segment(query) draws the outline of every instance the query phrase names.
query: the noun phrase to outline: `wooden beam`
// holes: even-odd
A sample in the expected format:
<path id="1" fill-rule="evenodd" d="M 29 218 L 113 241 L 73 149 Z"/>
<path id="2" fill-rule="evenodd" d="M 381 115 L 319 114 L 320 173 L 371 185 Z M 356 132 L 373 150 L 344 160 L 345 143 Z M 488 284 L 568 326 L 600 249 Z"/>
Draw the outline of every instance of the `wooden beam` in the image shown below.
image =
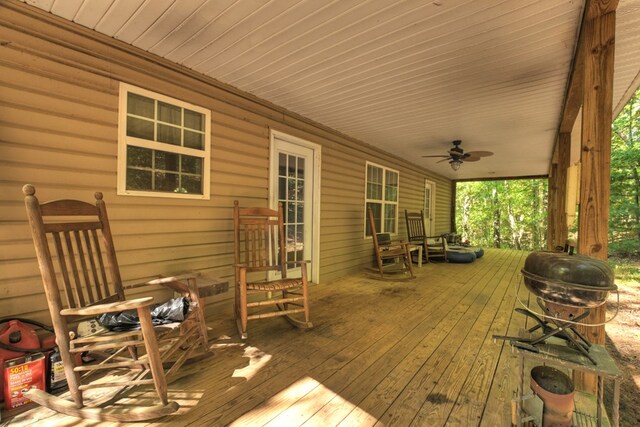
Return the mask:
<path id="1" fill-rule="evenodd" d="M 588 25 L 590 29 L 585 40 L 586 45 L 584 99 L 582 123 L 579 231 L 578 237 L 580 253 L 602 259 L 607 259 L 608 219 L 609 211 L 610 177 L 611 134 L 613 87 L 614 40 L 615 28 L 615 11 L 590 21 Z"/>
<path id="2" fill-rule="evenodd" d="M 615 28 L 616 16 L 614 11 L 586 21 L 585 35 L 584 84 L 581 149 L 580 201 L 578 237 L 578 253 L 606 260 L 608 255 L 608 232 L 610 181 L 611 133 L 612 113 Z M 581 327 L 582 331 L 594 343 L 605 344 L 605 332 L 604 325 L 591 327 Z M 604 321 L 606 309 L 604 305 L 592 310 L 585 323 L 600 324 Z M 574 377 L 578 388 L 595 391 L 595 378 L 592 376 Z"/>
<path id="3" fill-rule="evenodd" d="M 556 196 L 557 200 L 556 205 L 558 213 L 556 220 L 554 240 L 555 245 L 564 245 L 568 237 L 566 200 L 567 190 L 567 174 L 570 162 L 571 140 L 571 133 L 563 133 L 559 133 L 558 144 L 558 185 L 556 191 Z"/>
<path id="4" fill-rule="evenodd" d="M 585 55 L 584 50 L 584 33 L 586 26 L 586 21 L 615 11 L 618 5 L 618 0 L 588 0 L 585 6 L 581 27 L 576 46 L 573 62 L 571 69 L 563 107 L 559 129 L 559 133 L 566 132 L 571 132 L 583 101 L 584 71 L 584 59 Z"/>
<path id="5" fill-rule="evenodd" d="M 557 189 L 559 185 L 558 178 L 558 161 L 557 163 L 559 142 L 557 140 L 553 151 L 551 166 L 549 170 L 548 189 L 548 205 L 547 228 L 546 238 L 547 242 L 547 250 L 553 250 L 555 246 L 555 230 L 558 219 L 557 218 L 558 214 L 557 199 Z"/>
<path id="6" fill-rule="evenodd" d="M 548 197 L 549 203 L 548 216 L 547 247 L 551 250 L 558 246 L 563 246 L 568 237 L 566 210 L 567 174 L 570 159 L 571 133 L 560 133 L 556 145 L 553 156 L 553 160 L 549 182 L 549 190 Z"/>
<path id="7" fill-rule="evenodd" d="M 586 8 L 587 12 L 587 16 L 590 20 L 607 14 L 616 11 L 618 6 L 619 0 L 591 0 L 587 2 Z"/>

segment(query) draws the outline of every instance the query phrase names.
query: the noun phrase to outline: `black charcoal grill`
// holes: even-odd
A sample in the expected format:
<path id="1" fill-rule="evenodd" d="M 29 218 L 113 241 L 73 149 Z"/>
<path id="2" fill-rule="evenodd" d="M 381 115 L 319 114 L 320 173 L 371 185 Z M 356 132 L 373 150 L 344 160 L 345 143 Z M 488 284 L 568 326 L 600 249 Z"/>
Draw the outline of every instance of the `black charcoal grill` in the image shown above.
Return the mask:
<path id="1" fill-rule="evenodd" d="M 527 309 L 516 308 L 517 311 L 533 319 L 537 324 L 526 332 L 532 333 L 541 328 L 542 336 L 535 338 L 526 338 L 494 335 L 494 339 L 508 339 L 514 346 L 537 352 L 536 344 L 544 343 L 546 339 L 554 336 L 564 339 L 596 365 L 595 361 L 589 354 L 590 342 L 585 336 L 575 329 L 576 324 L 587 317 L 592 309 L 605 303 L 610 292 L 617 290 L 612 270 L 606 262 L 590 257 L 570 254 L 565 252 L 537 251 L 532 253 L 527 257 L 522 273 L 523 280 L 527 289 L 537 297 L 537 302 L 544 314 L 539 316 Z"/>

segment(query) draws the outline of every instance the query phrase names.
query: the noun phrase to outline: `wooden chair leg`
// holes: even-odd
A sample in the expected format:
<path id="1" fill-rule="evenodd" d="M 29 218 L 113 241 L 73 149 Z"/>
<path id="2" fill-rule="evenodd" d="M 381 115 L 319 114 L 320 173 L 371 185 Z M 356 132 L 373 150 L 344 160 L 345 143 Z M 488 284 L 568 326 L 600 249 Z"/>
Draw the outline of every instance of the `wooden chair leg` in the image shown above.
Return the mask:
<path id="1" fill-rule="evenodd" d="M 303 304 L 305 320 L 307 324 L 311 325 L 310 320 L 309 308 L 308 299 L 308 277 L 307 272 L 306 265 L 303 265 L 301 271 L 303 282 L 302 292 L 303 294 Z"/>
<path id="2" fill-rule="evenodd" d="M 157 393 L 163 405 L 168 405 L 168 400 L 167 393 L 168 389 L 161 358 L 159 352 L 157 340 L 151 318 L 149 306 L 137 308 L 146 350 L 150 368 Z"/>
<path id="3" fill-rule="evenodd" d="M 60 351 L 66 378 L 70 393 L 74 401 L 76 408 L 80 409 L 84 407 L 82 391 L 79 389 L 80 385 L 80 374 L 74 370 L 75 363 L 73 357 L 68 351 Z M 53 317 L 54 330 L 56 334 L 56 343 L 61 348 L 70 348 L 70 340 L 67 326 L 65 322 Z"/>
<path id="4" fill-rule="evenodd" d="M 238 288 L 236 290 L 239 294 L 239 306 L 240 316 L 238 326 L 240 335 L 242 339 L 247 339 L 248 308 L 247 307 L 247 303 L 248 295 L 247 297 L 246 278 L 246 271 L 242 270 L 240 273 Z"/>
<path id="5" fill-rule="evenodd" d="M 410 273 L 411 277 L 415 277 L 414 275 L 412 262 L 411 255 L 409 248 L 409 245 L 405 245 L 405 257 Z"/>

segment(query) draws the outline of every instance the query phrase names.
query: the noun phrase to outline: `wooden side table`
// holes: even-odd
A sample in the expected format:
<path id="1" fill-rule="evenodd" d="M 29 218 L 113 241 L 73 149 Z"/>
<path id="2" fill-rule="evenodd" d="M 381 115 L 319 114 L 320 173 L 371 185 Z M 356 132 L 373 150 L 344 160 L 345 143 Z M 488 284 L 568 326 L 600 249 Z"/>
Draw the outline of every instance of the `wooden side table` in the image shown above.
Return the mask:
<path id="1" fill-rule="evenodd" d="M 410 256 L 412 256 L 412 253 L 416 251 L 418 252 L 417 263 L 418 261 L 418 267 L 422 267 L 423 251 L 423 246 L 421 245 L 416 245 L 410 244 L 409 247 Z"/>
<path id="2" fill-rule="evenodd" d="M 604 381 L 611 378 L 614 382 L 612 409 L 612 423 L 615 427 L 619 427 L 619 414 L 620 382 L 622 378 L 622 374 L 611 357 L 603 346 L 594 344 L 590 349 L 589 354 L 598 363 L 595 365 L 583 355 L 564 344 L 537 344 L 536 346 L 541 352 L 537 353 L 516 347 L 512 347 L 519 355 L 519 363 L 518 370 L 519 380 L 516 401 L 516 426 L 520 426 L 534 417 L 528 416 L 523 417 L 523 400 L 533 396 L 530 394 L 524 395 L 525 376 L 525 358 L 544 364 L 553 365 L 569 369 L 593 374 L 597 376 L 596 409 L 596 422 L 598 427 L 602 426 L 602 412 L 604 388 Z"/>

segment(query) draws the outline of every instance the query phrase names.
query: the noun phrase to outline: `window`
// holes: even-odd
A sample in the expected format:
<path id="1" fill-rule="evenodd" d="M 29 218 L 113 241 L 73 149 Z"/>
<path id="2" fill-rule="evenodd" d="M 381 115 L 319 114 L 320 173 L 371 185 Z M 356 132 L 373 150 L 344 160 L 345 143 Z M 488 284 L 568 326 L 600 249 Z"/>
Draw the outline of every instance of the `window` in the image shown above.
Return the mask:
<path id="1" fill-rule="evenodd" d="M 365 220 L 365 236 L 371 236 L 371 232 L 367 215 L 368 208 L 371 207 L 373 213 L 375 225 L 378 232 L 397 234 L 397 227 L 399 179 L 399 172 L 367 162 L 366 179 Z"/>
<path id="2" fill-rule="evenodd" d="M 121 83 L 120 90 L 118 164 L 118 194 L 165 197 L 209 199 L 210 153 L 210 111 L 206 109 L 142 89 Z"/>

